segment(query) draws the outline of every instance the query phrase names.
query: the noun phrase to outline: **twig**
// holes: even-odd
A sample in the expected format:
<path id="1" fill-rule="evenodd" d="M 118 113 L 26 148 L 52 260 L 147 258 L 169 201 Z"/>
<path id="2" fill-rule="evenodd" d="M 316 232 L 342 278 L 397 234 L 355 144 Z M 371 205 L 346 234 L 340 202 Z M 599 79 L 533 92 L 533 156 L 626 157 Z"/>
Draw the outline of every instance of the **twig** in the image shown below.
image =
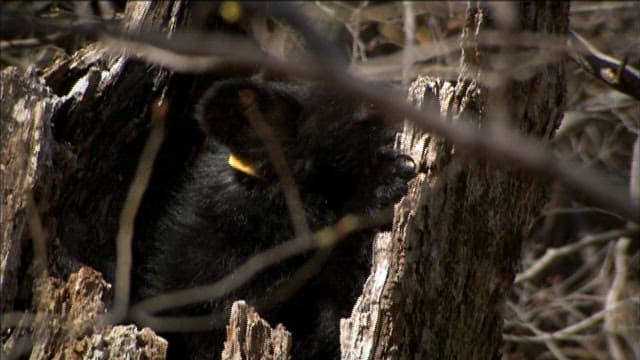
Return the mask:
<path id="1" fill-rule="evenodd" d="M 594 274 L 596 275 L 587 280 L 576 289 L 573 293 L 580 293 L 584 294 L 597 292 L 602 288 L 602 284 L 608 282 L 608 270 L 610 266 L 611 250 L 610 243 L 594 251 L 587 252 L 582 266 L 575 272 L 571 274 L 569 278 L 558 286 L 563 292 L 567 292 L 570 288 L 571 290 L 579 280 L 579 272 L 586 274 Z M 604 298 L 602 298 L 600 302 L 604 302 Z M 596 268 L 599 268 L 596 273 Z"/>
<path id="2" fill-rule="evenodd" d="M 405 103 L 405 96 L 398 91 L 388 89 L 361 80 L 346 72 L 337 59 L 335 49 L 324 40 L 305 18 L 285 3 L 254 4 L 244 3 L 266 13 L 281 17 L 304 35 L 317 61 L 301 65 L 286 62 L 264 55 L 256 47 L 241 39 L 219 34 L 204 36 L 173 34 L 171 40 L 155 33 L 135 33 L 109 30 L 103 27 L 80 24 L 65 29 L 99 34 L 119 52 L 125 49 L 155 64 L 166 66 L 175 71 L 200 72 L 213 70 L 230 64 L 252 68 L 259 65 L 276 73 L 318 81 L 339 94 L 359 97 L 375 104 L 386 113 L 399 120 L 407 118 L 424 130 L 445 138 L 469 154 L 490 159 L 500 166 L 520 168 L 538 176 L 556 179 L 568 189 L 584 194 L 597 206 L 613 211 L 632 221 L 640 219 L 640 205 L 629 198 L 628 191 L 611 184 L 605 175 L 600 173 L 557 158 L 545 145 L 507 129 L 501 129 L 499 135 L 487 129 L 478 129 L 465 122 L 467 118 L 463 113 L 462 120 L 454 124 L 440 119 L 439 110 L 432 107 L 421 111 Z M 47 23 L 41 29 L 51 28 L 60 32 L 66 26 Z M 32 18 L 31 22 L 21 23 L 22 27 L 30 25 L 36 30 Z"/>
<path id="3" fill-rule="evenodd" d="M 506 303 L 516 314 L 523 322 L 521 324 L 533 332 L 536 336 L 542 336 L 546 334 L 545 332 L 541 330 L 523 317 L 522 310 L 518 306 L 511 302 Z M 558 347 L 553 340 L 550 339 L 543 342 L 553 354 L 557 358 L 563 360 L 568 360 L 568 357 L 565 356 Z"/>
<path id="4" fill-rule="evenodd" d="M 388 210 L 362 217 L 353 215 L 345 216 L 333 226 L 327 227 L 316 232 L 311 243 L 307 238 L 295 238 L 254 255 L 232 272 L 215 283 L 162 294 L 142 301 L 132 306 L 130 313 L 132 318 L 142 325 L 151 327 L 157 331 L 201 331 L 209 329 L 215 326 L 215 321 L 228 314 L 211 315 L 190 317 L 169 317 L 153 316 L 152 314 L 181 306 L 214 300 L 236 289 L 247 282 L 257 273 L 281 261 L 316 247 L 321 248 L 331 247 L 351 233 L 387 223 L 392 217 L 392 212 Z"/>
<path id="5" fill-rule="evenodd" d="M 366 49 L 364 42 L 360 39 L 361 23 L 361 14 L 363 9 L 369 5 L 369 1 L 362 1 L 354 10 L 351 15 L 349 21 L 345 22 L 345 26 L 351 34 L 353 39 L 352 46 L 352 64 L 358 60 L 359 58 L 362 62 L 367 60 Z"/>
<path id="6" fill-rule="evenodd" d="M 118 233 L 116 238 L 117 256 L 113 310 L 102 319 L 107 323 L 117 323 L 123 320 L 127 313 L 130 294 L 130 276 L 132 264 L 132 241 L 136 214 L 150 178 L 154 160 L 164 137 L 164 122 L 168 108 L 168 104 L 159 102 L 151 106 L 151 130 L 141 155 L 122 210 L 120 214 Z"/>
<path id="7" fill-rule="evenodd" d="M 640 100 L 640 71 L 627 64 L 625 60 L 618 60 L 610 56 L 603 53 L 576 32 L 571 30 L 568 43 L 572 59 L 591 74 L 615 89 Z"/>
<path id="8" fill-rule="evenodd" d="M 39 46 L 45 44 L 53 42 L 62 36 L 61 34 L 50 34 L 52 35 L 47 35 L 41 38 L 30 38 L 22 39 L 4 40 L 0 41 L 0 51 L 6 51 L 11 49 L 31 47 Z"/>
<path id="9" fill-rule="evenodd" d="M 607 345 L 614 359 L 621 360 L 625 358 L 624 352 L 620 343 L 616 336 L 619 320 L 622 315 L 613 310 L 614 306 L 618 303 L 626 282 L 628 266 L 627 250 L 631 241 L 626 237 L 622 237 L 617 242 L 614 255 L 615 259 L 615 272 L 613 281 L 606 296 L 605 309 L 607 312 L 604 321 L 604 327 Z"/>
<path id="10" fill-rule="evenodd" d="M 413 51 L 411 51 L 415 38 L 415 16 L 412 2 L 408 1 L 403 1 L 402 3 L 404 11 L 404 29 L 403 27 L 405 39 L 404 50 L 402 60 L 402 86 L 408 86 L 409 82 L 409 66 L 414 63 L 413 56 Z"/>
<path id="11" fill-rule="evenodd" d="M 636 204 L 640 204 L 640 133 L 636 137 L 633 148 L 631 163 L 630 175 L 629 186 L 629 190 L 631 198 Z"/>
<path id="12" fill-rule="evenodd" d="M 386 113 L 400 118 L 405 117 L 412 120 L 426 131 L 430 131 L 449 140 L 473 154 L 481 154 L 502 164 L 526 169 L 533 173 L 557 179 L 570 189 L 580 191 L 595 201 L 598 205 L 608 209 L 614 208 L 633 221 L 640 218 L 640 208 L 635 204 L 617 187 L 610 186 L 602 176 L 557 159 L 551 153 L 535 142 L 507 129 L 501 129 L 499 136 L 487 130 L 477 130 L 470 126 L 468 121 L 457 122 L 455 126 L 440 119 L 438 109 L 430 109 L 426 114 L 404 103 L 401 96 L 359 80 L 348 73 L 335 61 L 324 61 L 317 64 L 322 68 L 325 84 L 330 83 L 343 93 L 356 94 L 380 106 Z M 308 21 L 292 7 L 286 4 L 282 4 L 267 6 L 253 3 L 253 7 L 267 14 L 282 18 L 301 33 L 305 38 L 313 54 L 319 59 L 335 53 L 333 48 Z"/>
<path id="13" fill-rule="evenodd" d="M 279 177 L 284 193 L 286 202 L 291 220 L 293 224 L 296 237 L 310 238 L 310 233 L 298 188 L 287 164 L 283 150 L 273 130 L 264 119 L 257 105 L 256 93 L 251 90 L 245 89 L 240 91 L 239 96 L 241 103 L 244 107 L 244 113 L 249 123 L 254 129 L 263 142 L 270 158 L 271 163 Z"/>
<path id="14" fill-rule="evenodd" d="M 518 284 L 533 279 L 542 271 L 559 258 L 566 256 L 588 246 L 630 235 L 638 231 L 638 229 L 616 229 L 596 235 L 587 235 L 578 242 L 557 248 L 551 248 L 547 249 L 544 255 L 524 272 L 516 275 L 515 284 Z"/>
<path id="15" fill-rule="evenodd" d="M 504 339 L 508 341 L 527 343 L 538 343 L 550 340 L 572 340 L 576 341 L 585 340 L 591 340 L 598 335 L 578 335 L 578 333 L 596 324 L 604 319 L 607 313 L 620 307 L 628 305 L 632 303 L 640 304 L 640 299 L 628 299 L 615 303 L 611 308 L 602 310 L 579 322 L 561 330 L 550 333 L 544 333 L 543 335 L 529 336 L 504 335 Z"/>
<path id="16" fill-rule="evenodd" d="M 606 210 L 594 207 L 584 206 L 578 207 L 567 207 L 565 208 L 559 207 L 541 211 L 543 215 L 546 216 L 557 214 L 569 214 L 592 213 L 599 213 L 613 217 L 617 219 L 625 220 L 617 214 Z"/>

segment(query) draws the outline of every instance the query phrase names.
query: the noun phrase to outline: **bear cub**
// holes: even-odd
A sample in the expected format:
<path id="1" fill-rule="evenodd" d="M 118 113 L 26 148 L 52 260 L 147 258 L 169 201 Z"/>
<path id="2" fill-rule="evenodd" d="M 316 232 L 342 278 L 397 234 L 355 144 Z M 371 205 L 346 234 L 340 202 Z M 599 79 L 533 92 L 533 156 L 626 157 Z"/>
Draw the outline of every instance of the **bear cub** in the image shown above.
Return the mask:
<path id="1" fill-rule="evenodd" d="M 369 214 L 392 205 L 405 193 L 408 180 L 415 174 L 415 165 L 409 158 L 392 149 L 396 130 L 373 108 L 354 99 L 332 95 L 315 84 L 246 79 L 216 81 L 205 93 L 196 106 L 195 116 L 206 137 L 205 147 L 189 167 L 157 218 L 147 224 L 135 261 L 137 271 L 136 298 L 142 299 L 167 292 L 211 283 L 231 273 L 251 256 L 295 237 L 283 189 L 264 140 L 265 136 L 247 115 L 246 94 L 250 95 L 262 123 L 268 125 L 269 135 L 282 150 L 288 169 L 297 187 L 310 231 L 315 231 L 332 224 L 345 214 Z M 254 307 L 273 326 L 281 322 L 293 335 L 293 359 L 324 359 L 339 358 L 339 319 L 349 315 L 369 271 L 373 230 L 366 230 L 349 236 L 334 247 L 315 270 L 313 276 L 289 296 L 273 298 L 295 272 L 314 255 L 314 250 L 282 262 L 257 275 L 250 281 L 222 298 L 173 310 L 169 315 L 229 314 L 232 301 L 242 299 Z M 170 358 L 219 358 L 225 336 L 223 323 L 216 330 L 202 333 L 162 334 L 168 337 Z M 272 305 L 260 308 L 265 299 Z"/>

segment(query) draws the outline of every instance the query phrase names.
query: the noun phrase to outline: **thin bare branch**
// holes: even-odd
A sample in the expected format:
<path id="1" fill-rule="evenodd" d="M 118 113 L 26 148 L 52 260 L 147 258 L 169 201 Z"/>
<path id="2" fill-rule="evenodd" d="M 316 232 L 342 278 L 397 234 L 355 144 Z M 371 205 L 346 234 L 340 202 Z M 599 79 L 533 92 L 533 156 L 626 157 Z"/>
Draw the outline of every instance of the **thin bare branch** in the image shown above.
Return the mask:
<path id="1" fill-rule="evenodd" d="M 226 318 L 227 314 L 218 314 L 194 317 L 167 317 L 155 316 L 151 314 L 178 307 L 216 299 L 236 289 L 244 284 L 259 272 L 288 258 L 314 248 L 324 248 L 333 246 L 338 242 L 354 232 L 388 223 L 392 216 L 391 211 L 387 210 L 363 217 L 352 215 L 345 216 L 334 225 L 321 229 L 315 233 L 312 242 L 307 238 L 295 238 L 253 256 L 231 273 L 213 284 L 195 287 L 163 294 L 152 298 L 146 299 L 132 306 L 130 313 L 132 318 L 144 326 L 148 326 L 158 331 L 200 331 L 210 329 L 222 320 Z"/>
<path id="2" fill-rule="evenodd" d="M 515 282 L 517 284 L 533 279 L 541 272 L 558 259 L 580 250 L 585 247 L 614 240 L 624 236 L 628 236 L 638 231 L 638 229 L 618 229 L 595 235 L 588 235 L 579 241 L 559 248 L 550 248 L 546 250 L 545 255 L 538 260 L 524 272 L 516 275 Z"/>
<path id="3" fill-rule="evenodd" d="M 603 53 L 576 32 L 571 30 L 569 42 L 570 55 L 575 61 L 587 71 L 613 88 L 640 100 L 640 71 L 627 64 L 625 59 L 619 60 Z"/>
<path id="4" fill-rule="evenodd" d="M 621 307 L 635 303 L 636 304 L 640 304 L 640 299 L 627 299 L 614 304 L 611 308 L 602 310 L 581 321 L 576 323 L 561 330 L 550 333 L 544 333 L 543 335 L 529 336 L 525 336 L 505 335 L 503 339 L 514 342 L 535 343 L 545 342 L 549 340 L 577 340 L 581 339 L 585 340 L 592 339 L 594 336 L 586 335 L 579 335 L 581 331 L 585 330 L 603 320 L 608 312 L 612 311 Z"/>
<path id="5" fill-rule="evenodd" d="M 412 2 L 408 1 L 403 1 L 404 17 L 404 27 L 405 45 L 404 49 L 408 50 L 412 48 L 415 38 L 415 16 Z M 409 84 L 409 67 L 414 61 L 412 51 L 403 51 L 402 62 L 402 84 L 406 86 Z"/>
<path id="6" fill-rule="evenodd" d="M 605 305 L 606 314 L 603 326 L 605 331 L 607 346 L 615 360 L 622 360 L 626 357 L 616 333 L 620 326 L 619 321 L 622 315 L 614 310 L 616 304 L 619 302 L 626 283 L 628 270 L 628 261 L 627 250 L 631 241 L 629 237 L 622 237 L 617 241 L 614 253 L 615 259 L 615 268 L 613 281 L 607 293 Z"/>
<path id="7" fill-rule="evenodd" d="M 640 204 L 640 134 L 638 134 L 634 143 L 631 161 L 630 177 L 629 186 L 629 190 L 632 201 L 636 201 L 636 204 Z"/>
<path id="8" fill-rule="evenodd" d="M 542 336 L 546 334 L 545 332 L 541 330 L 533 324 L 525 319 L 520 308 L 514 304 L 510 302 L 506 303 L 516 314 L 523 322 L 522 326 L 523 325 L 531 331 L 537 336 Z M 555 357 L 562 360 L 568 360 L 569 358 L 564 355 L 554 340 L 550 339 L 544 341 L 545 344 Z"/>
<path id="9" fill-rule="evenodd" d="M 515 132 L 503 129 L 497 134 L 484 130 L 476 130 L 468 125 L 469 121 L 458 123 L 454 126 L 440 119 L 438 109 L 428 109 L 427 114 L 409 106 L 401 100 L 401 96 L 359 80 L 344 70 L 337 61 L 323 61 L 318 64 L 324 72 L 324 83 L 329 83 L 343 93 L 356 94 L 378 105 L 388 113 L 400 118 L 405 117 L 412 120 L 426 131 L 430 131 L 449 140 L 471 154 L 478 154 L 496 161 L 498 164 L 527 169 L 531 172 L 542 176 L 556 178 L 568 188 L 585 194 L 600 206 L 620 212 L 633 221 L 640 218 L 640 206 L 632 202 L 621 188 L 609 185 L 603 176 L 559 160 L 538 143 L 523 137 Z M 325 59 L 328 54 L 330 60 L 336 52 L 332 45 L 318 33 L 317 29 L 291 6 L 284 4 L 267 6 L 259 3 L 251 3 L 252 7 L 265 13 L 283 19 L 299 31 L 305 38 L 312 53 L 319 59 Z"/>
<path id="10" fill-rule="evenodd" d="M 317 81 L 342 95 L 357 96 L 375 104 L 393 118 L 401 119 L 407 118 L 424 130 L 447 139 L 468 154 L 489 159 L 499 166 L 521 168 L 537 176 L 556 179 L 568 189 L 582 194 L 596 205 L 619 214 L 632 221 L 640 219 L 640 205 L 629 198 L 627 190 L 610 183 L 606 175 L 565 160 L 558 159 L 544 144 L 507 129 L 501 129 L 499 134 L 487 129 L 478 129 L 470 125 L 463 113 L 462 120 L 454 124 L 440 119 L 439 109 L 427 108 L 421 111 L 404 102 L 405 96 L 400 92 L 366 82 L 348 73 L 338 60 L 335 49 L 302 16 L 289 6 L 271 3 L 266 8 L 263 4 L 251 3 L 256 9 L 281 18 L 300 31 L 307 41 L 316 61 L 300 65 L 281 61 L 265 55 L 247 41 L 218 34 L 213 35 L 173 34 L 171 39 L 167 39 L 156 33 L 133 33 L 107 30 L 96 26 L 76 25 L 66 30 L 75 29 L 102 35 L 118 53 L 124 49 L 153 63 L 167 67 L 175 71 L 202 72 L 214 70 L 230 64 L 251 67 L 258 65 L 275 73 L 304 78 Z M 57 30 L 66 28 L 59 24 L 53 27 Z M 221 44 L 233 44 L 233 46 L 221 46 Z"/>
<path id="11" fill-rule="evenodd" d="M 256 93 L 250 90 L 245 89 L 240 91 L 239 95 L 241 103 L 245 107 L 244 113 L 249 122 L 263 142 L 267 150 L 272 164 L 279 178 L 282 185 L 290 217 L 293 224 L 296 237 L 309 238 L 311 233 L 307 224 L 305 212 L 299 193 L 298 188 L 287 164 L 283 149 L 279 143 L 273 130 L 265 120 L 256 103 Z"/>
<path id="12" fill-rule="evenodd" d="M 116 275 L 113 310 L 102 320 L 108 323 L 117 323 L 123 320 L 127 313 L 130 295 L 130 278 L 132 263 L 132 242 L 135 218 L 141 201 L 148 184 L 156 155 L 164 138 L 164 121 L 169 107 L 166 103 L 159 102 L 151 107 L 151 131 L 140 157 L 136 171 L 128 192 L 120 217 L 118 233 L 116 238 L 117 254 Z"/>

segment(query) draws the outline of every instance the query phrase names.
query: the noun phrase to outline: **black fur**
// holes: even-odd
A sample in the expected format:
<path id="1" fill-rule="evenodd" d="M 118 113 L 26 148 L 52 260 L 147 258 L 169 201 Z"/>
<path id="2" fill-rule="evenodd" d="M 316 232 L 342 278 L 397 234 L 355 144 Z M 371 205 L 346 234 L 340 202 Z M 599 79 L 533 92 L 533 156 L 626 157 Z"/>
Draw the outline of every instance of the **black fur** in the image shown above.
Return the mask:
<path id="1" fill-rule="evenodd" d="M 351 100 L 330 96 L 313 85 L 247 80 L 218 81 L 203 96 L 196 109 L 196 118 L 207 135 L 206 148 L 190 167 L 159 218 L 145 225 L 150 238 L 142 240 L 141 255 L 137 262 L 139 283 L 137 298 L 143 298 L 174 290 L 210 283 L 230 273 L 252 255 L 292 238 L 294 234 L 281 187 L 262 141 L 245 117 L 239 95 L 240 90 L 250 90 L 256 97 L 260 114 L 271 127 L 285 153 L 287 163 L 298 186 L 310 228 L 314 231 L 331 224 L 347 213 L 365 214 L 393 204 L 406 190 L 406 182 L 414 173 L 414 164 L 392 149 L 394 130 L 372 109 Z M 283 323 L 293 334 L 293 359 L 307 358 L 324 359 L 339 357 L 339 318 L 348 316 L 370 267 L 371 231 L 350 236 L 333 250 L 316 275 L 291 297 L 277 300 L 278 306 L 258 310 L 272 325 Z M 244 299 L 251 305 L 273 293 L 311 254 L 304 255 L 270 269 L 224 299 L 179 310 L 191 314 L 224 312 L 228 314 L 233 300 Z M 170 338 L 170 353 L 177 358 L 185 351 L 195 358 L 219 358 L 224 336 L 222 330 L 211 333 Z M 252 163 L 261 176 L 254 178 L 227 165 L 230 151 Z"/>

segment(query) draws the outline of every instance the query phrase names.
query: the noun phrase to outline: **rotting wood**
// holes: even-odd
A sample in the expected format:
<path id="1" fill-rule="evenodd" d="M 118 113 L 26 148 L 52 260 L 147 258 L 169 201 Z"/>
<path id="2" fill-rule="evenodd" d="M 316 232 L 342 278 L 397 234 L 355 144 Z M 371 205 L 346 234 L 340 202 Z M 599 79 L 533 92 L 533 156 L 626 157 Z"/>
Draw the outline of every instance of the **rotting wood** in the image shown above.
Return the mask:
<path id="1" fill-rule="evenodd" d="M 243 301 L 235 301 L 232 306 L 230 319 L 227 328 L 227 339 L 224 344 L 224 348 L 221 359 L 226 360 L 253 359 L 278 360 L 286 360 L 290 359 L 291 342 L 292 338 L 291 334 L 279 323 L 274 329 L 264 320 L 258 314 L 253 308 L 249 306 Z"/>

